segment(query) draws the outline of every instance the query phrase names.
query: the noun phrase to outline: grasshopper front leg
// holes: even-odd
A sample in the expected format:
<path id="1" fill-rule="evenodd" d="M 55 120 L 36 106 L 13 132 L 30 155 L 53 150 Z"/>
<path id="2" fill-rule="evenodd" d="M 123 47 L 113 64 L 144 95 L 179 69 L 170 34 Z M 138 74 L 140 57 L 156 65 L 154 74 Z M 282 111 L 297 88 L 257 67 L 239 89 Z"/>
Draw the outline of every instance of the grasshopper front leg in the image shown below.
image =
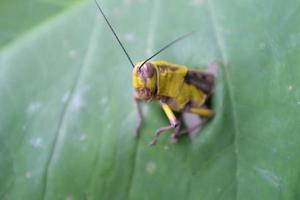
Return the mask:
<path id="1" fill-rule="evenodd" d="M 166 104 L 161 102 L 160 104 L 168 118 L 170 122 L 170 125 L 163 127 L 160 128 L 156 130 L 153 140 L 150 143 L 150 145 L 155 145 L 159 136 L 161 133 L 177 127 L 180 125 L 179 121 L 177 120 L 173 112 L 170 107 Z"/>
<path id="2" fill-rule="evenodd" d="M 133 101 L 134 99 L 135 106 L 137 113 L 137 123 L 135 129 L 134 135 L 137 139 L 139 137 L 140 133 L 140 129 L 142 125 L 143 119 L 143 118 L 140 105 L 138 101 L 139 101 L 137 97 L 135 96 L 133 96 Z"/>

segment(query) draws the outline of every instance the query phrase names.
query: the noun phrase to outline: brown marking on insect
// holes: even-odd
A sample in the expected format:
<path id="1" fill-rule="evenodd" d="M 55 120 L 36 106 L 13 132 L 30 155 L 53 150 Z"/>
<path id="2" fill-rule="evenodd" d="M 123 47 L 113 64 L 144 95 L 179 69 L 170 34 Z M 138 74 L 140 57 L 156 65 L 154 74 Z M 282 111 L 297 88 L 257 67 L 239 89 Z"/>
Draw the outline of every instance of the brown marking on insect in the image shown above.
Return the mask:
<path id="1" fill-rule="evenodd" d="M 215 78 L 213 74 L 205 73 L 207 72 L 202 72 L 194 70 L 188 70 L 188 71 L 184 79 L 184 80 L 187 84 L 191 84 L 195 86 L 199 89 L 206 93 L 208 95 L 210 95 L 212 93 L 215 83 Z"/>
<path id="2" fill-rule="evenodd" d="M 159 66 L 158 68 L 160 72 L 164 72 L 166 69 L 167 68 L 163 66 Z"/>
<path id="3" fill-rule="evenodd" d="M 157 99 L 158 100 L 163 103 L 167 103 L 167 101 L 169 97 L 162 96 L 158 96 L 156 97 Z"/>
<path id="4" fill-rule="evenodd" d="M 171 66 L 169 66 L 169 69 L 172 71 L 177 71 L 178 69 L 178 68 Z"/>

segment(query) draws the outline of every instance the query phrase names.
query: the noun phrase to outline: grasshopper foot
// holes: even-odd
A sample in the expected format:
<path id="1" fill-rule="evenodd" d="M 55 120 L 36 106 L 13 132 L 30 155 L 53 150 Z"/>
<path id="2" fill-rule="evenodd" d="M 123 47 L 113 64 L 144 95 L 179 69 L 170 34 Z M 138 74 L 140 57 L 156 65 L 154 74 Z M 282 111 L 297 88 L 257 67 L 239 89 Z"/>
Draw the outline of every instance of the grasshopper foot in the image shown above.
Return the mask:
<path id="1" fill-rule="evenodd" d="M 173 133 L 170 138 L 171 143 L 177 143 L 178 141 L 178 135 L 174 133 Z"/>
<path id="2" fill-rule="evenodd" d="M 162 132 L 168 131 L 169 130 L 175 127 L 173 126 L 175 125 L 170 124 L 172 125 L 165 126 L 167 127 L 162 127 L 156 130 L 154 137 L 150 143 L 151 146 L 155 145 L 157 141 L 157 140 Z"/>
<path id="3" fill-rule="evenodd" d="M 175 125 L 175 129 L 170 138 L 171 143 L 177 143 L 178 142 L 178 138 L 180 135 L 181 125 L 182 124 L 178 122 L 176 126 Z"/>
<path id="4" fill-rule="evenodd" d="M 150 146 L 154 146 L 156 144 L 157 140 L 158 139 L 155 139 L 151 140 L 149 144 Z"/>

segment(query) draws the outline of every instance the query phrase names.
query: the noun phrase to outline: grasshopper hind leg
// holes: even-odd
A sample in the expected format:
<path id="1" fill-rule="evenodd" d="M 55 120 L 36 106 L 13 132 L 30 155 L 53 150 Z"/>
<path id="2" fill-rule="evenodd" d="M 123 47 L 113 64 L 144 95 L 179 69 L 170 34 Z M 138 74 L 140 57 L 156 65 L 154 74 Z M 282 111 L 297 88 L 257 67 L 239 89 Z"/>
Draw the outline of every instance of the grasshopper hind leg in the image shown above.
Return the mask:
<path id="1" fill-rule="evenodd" d="M 175 129 L 175 130 L 171 136 L 171 138 L 170 138 L 172 143 L 176 143 L 180 137 L 187 135 L 187 136 L 192 137 L 199 131 L 204 123 L 205 123 L 203 118 L 199 117 L 198 115 L 193 113 L 183 112 L 180 116 L 180 121 L 184 124 L 184 128 L 179 127 Z"/>
<path id="2" fill-rule="evenodd" d="M 185 134 L 181 134 L 181 130 L 182 126 L 181 127 L 182 123 L 182 115 L 181 113 L 178 117 L 179 119 L 178 121 L 180 122 L 176 128 L 175 128 L 173 133 L 171 135 L 170 139 L 172 143 L 176 143 L 178 142 L 178 138 L 182 135 L 183 135 Z"/>
<path id="3" fill-rule="evenodd" d="M 202 108 L 190 108 L 188 112 L 184 112 L 183 115 L 183 119 L 185 126 L 186 124 L 186 129 L 183 130 L 179 132 L 179 135 L 188 134 L 190 138 L 194 138 L 197 133 L 201 130 L 204 124 L 208 121 L 214 116 L 214 112 L 212 110 L 205 107 L 200 107 Z"/>
<path id="4" fill-rule="evenodd" d="M 172 134 L 171 139 L 172 142 L 177 142 L 178 138 L 182 136 L 187 135 L 192 139 L 196 136 L 197 133 L 201 130 L 203 126 L 209 119 L 213 117 L 213 111 L 209 109 L 205 108 L 194 108 L 190 110 L 188 111 L 190 112 L 183 112 L 181 116 L 181 120 L 183 123 L 185 127 L 182 129 L 174 130 L 176 131 Z"/>

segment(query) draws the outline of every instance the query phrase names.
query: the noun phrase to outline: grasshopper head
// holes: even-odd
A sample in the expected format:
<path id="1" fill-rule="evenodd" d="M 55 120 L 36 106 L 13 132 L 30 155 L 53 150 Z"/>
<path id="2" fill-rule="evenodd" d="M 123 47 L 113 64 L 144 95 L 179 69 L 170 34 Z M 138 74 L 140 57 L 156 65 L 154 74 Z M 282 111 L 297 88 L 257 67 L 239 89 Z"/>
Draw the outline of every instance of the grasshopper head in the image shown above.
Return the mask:
<path id="1" fill-rule="evenodd" d="M 132 83 L 138 98 L 149 101 L 151 101 L 155 94 L 157 77 L 155 68 L 154 67 L 149 61 L 141 66 L 140 66 L 142 62 L 136 64 L 132 72 Z"/>

